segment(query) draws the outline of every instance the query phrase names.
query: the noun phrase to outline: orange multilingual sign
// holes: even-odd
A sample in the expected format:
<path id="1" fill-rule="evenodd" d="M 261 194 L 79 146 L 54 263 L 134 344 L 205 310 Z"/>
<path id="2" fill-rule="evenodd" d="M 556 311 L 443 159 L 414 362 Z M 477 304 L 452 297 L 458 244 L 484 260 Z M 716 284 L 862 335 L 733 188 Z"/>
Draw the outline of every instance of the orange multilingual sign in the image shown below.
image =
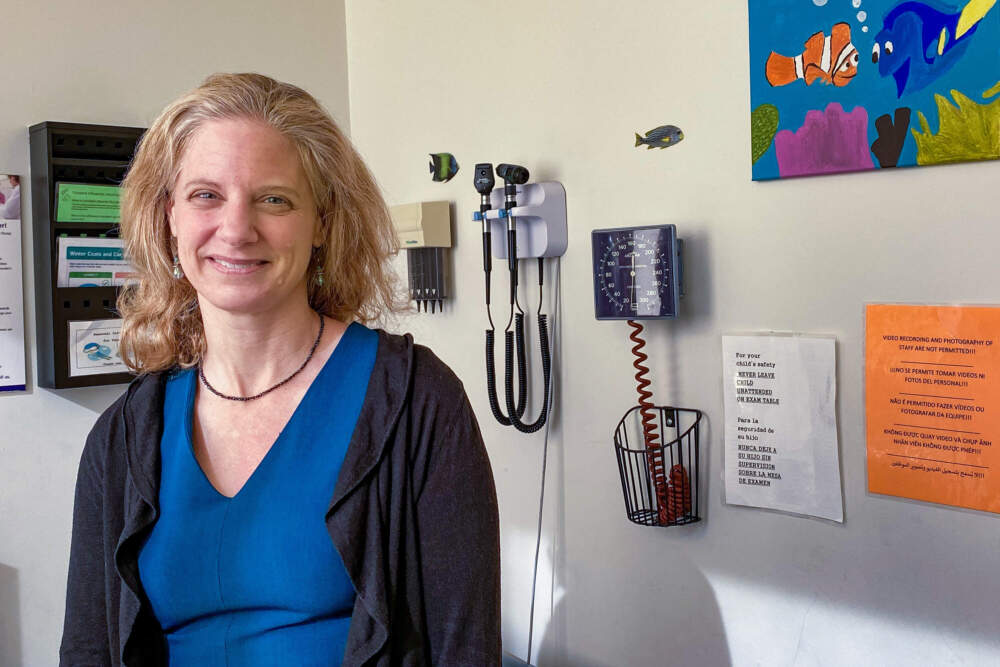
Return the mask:
<path id="1" fill-rule="evenodd" d="M 866 396 L 868 479 L 871 492 L 1000 513 L 1000 340 L 1000 307 L 883 305 L 866 306 Z"/>

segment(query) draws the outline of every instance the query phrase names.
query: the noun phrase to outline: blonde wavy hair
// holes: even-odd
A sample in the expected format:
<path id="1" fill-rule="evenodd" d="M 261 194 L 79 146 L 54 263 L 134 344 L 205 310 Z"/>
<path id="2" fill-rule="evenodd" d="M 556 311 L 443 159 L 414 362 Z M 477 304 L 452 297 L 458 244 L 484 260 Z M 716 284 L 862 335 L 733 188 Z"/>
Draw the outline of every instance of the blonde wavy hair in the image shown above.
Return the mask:
<path id="1" fill-rule="evenodd" d="M 318 102 L 304 90 L 260 74 L 244 73 L 210 75 L 201 85 L 166 107 L 142 138 L 124 182 L 120 231 L 138 279 L 122 289 L 117 306 L 124 321 L 120 344 L 122 357 L 131 369 L 140 373 L 161 371 L 174 366 L 190 367 L 200 362 L 205 350 L 205 336 L 196 292 L 187 280 L 173 278 L 173 249 L 167 219 L 167 204 L 179 172 L 181 159 L 192 136 L 207 120 L 248 119 L 264 122 L 294 143 L 311 188 L 325 239 L 310 261 L 309 276 L 322 266 L 324 282 L 309 280 L 308 299 L 313 310 L 346 322 L 357 320 L 366 324 L 403 309 L 389 258 L 400 249 L 386 205 L 376 182 L 352 144 Z"/>

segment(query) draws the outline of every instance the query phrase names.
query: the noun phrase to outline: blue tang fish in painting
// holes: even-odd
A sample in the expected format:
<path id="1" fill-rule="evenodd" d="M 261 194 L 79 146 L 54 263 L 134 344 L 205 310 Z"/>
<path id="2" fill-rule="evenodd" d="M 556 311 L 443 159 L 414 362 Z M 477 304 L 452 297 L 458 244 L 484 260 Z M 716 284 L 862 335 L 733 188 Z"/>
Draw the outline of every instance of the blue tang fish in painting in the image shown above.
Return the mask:
<path id="1" fill-rule="evenodd" d="M 998 0 L 970 0 L 959 10 L 947 9 L 931 0 L 921 1 L 905 1 L 892 8 L 885 16 L 882 30 L 876 35 L 872 53 L 872 62 L 877 64 L 879 73 L 883 77 L 892 76 L 896 83 L 898 97 L 902 97 L 903 93 L 916 91 L 930 84 L 948 70 L 960 59 L 983 17 L 993 8 Z"/>

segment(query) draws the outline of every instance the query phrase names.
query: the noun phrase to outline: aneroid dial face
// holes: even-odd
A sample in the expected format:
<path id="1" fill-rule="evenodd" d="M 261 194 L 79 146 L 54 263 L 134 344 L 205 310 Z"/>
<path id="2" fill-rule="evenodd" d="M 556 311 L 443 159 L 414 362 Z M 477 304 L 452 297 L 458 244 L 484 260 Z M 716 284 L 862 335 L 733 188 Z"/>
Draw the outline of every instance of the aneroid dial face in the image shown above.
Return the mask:
<path id="1" fill-rule="evenodd" d="M 598 231 L 593 232 L 595 307 L 597 319 L 634 319 L 672 317 L 675 313 L 672 267 L 674 254 L 675 234 L 672 224 L 658 227 L 653 227 Z"/>

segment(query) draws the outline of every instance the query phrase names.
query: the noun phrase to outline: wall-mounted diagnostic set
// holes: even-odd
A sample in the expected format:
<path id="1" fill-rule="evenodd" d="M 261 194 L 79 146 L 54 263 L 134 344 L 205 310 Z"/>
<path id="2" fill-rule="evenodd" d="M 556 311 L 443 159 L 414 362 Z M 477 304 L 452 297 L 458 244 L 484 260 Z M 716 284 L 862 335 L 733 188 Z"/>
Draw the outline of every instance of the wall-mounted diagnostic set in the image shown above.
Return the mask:
<path id="1" fill-rule="evenodd" d="M 402 248 L 406 250 L 409 291 L 411 300 L 416 302 L 418 310 L 435 312 L 442 311 L 444 303 L 449 297 L 450 263 L 449 250 L 452 246 L 450 205 L 449 201 L 433 201 L 391 206 L 390 213 Z"/>
<path id="2" fill-rule="evenodd" d="M 653 404 L 642 336 L 643 326 L 638 320 L 676 318 L 682 294 L 682 241 L 676 237 L 675 225 L 593 230 L 592 242 L 595 317 L 600 320 L 626 320 L 630 327 L 639 404 L 627 411 L 617 426 L 614 439 L 628 519 L 638 524 L 652 526 L 673 526 L 699 521 L 698 500 L 699 437 L 700 411 Z"/>
<path id="3" fill-rule="evenodd" d="M 485 335 L 487 389 L 492 413 L 500 424 L 512 426 L 524 433 L 536 432 L 545 425 L 551 401 L 551 354 L 547 315 L 542 313 L 542 305 L 545 259 L 562 256 L 567 248 L 565 190 L 560 183 L 548 182 L 528 184 L 529 172 L 524 166 L 503 163 L 496 167 L 495 173 L 503 182 L 503 188 L 495 188 L 494 168 L 489 162 L 475 165 L 474 186 L 480 196 L 480 207 L 472 218 L 482 224 L 485 295 L 489 325 Z M 528 385 L 527 355 L 525 350 L 524 325 L 525 314 L 519 302 L 518 289 L 521 259 L 537 258 L 538 267 L 539 301 L 537 312 L 539 342 L 543 371 L 544 397 L 538 418 L 529 424 L 524 422 Z M 504 380 L 505 404 L 501 406 L 497 393 L 494 355 L 495 327 L 490 309 L 492 261 L 494 257 L 506 261 L 509 277 L 509 316 L 504 332 L 505 353 Z M 518 384 L 515 397 L 514 378 L 515 358 L 517 367 Z"/>

